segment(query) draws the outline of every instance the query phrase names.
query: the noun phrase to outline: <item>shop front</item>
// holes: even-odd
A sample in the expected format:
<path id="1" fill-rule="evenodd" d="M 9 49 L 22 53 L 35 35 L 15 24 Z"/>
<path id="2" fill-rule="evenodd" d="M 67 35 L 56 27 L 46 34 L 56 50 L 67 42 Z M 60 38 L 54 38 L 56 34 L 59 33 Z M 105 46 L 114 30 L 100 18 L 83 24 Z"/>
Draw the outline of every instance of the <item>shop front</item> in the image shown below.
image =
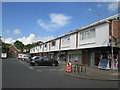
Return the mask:
<path id="1" fill-rule="evenodd" d="M 90 56 L 89 61 L 89 66 L 95 67 L 99 67 L 98 66 L 100 62 L 100 60 L 104 59 L 102 58 L 106 58 L 106 59 L 109 63 L 109 68 L 111 68 L 112 62 L 112 57 L 111 48 L 107 47 L 106 48 L 102 48 L 90 49 L 89 50 L 90 54 L 89 52 Z M 118 68 L 116 64 L 118 63 L 118 52 L 117 48 L 114 48 L 114 51 L 113 56 L 114 60 L 113 65 L 114 63 L 114 68 Z"/>
<path id="2" fill-rule="evenodd" d="M 65 51 L 60 51 L 57 55 L 57 60 L 62 61 L 67 61 L 67 52 Z"/>
<path id="3" fill-rule="evenodd" d="M 70 61 L 72 63 L 77 63 L 81 64 L 82 62 L 82 52 L 79 50 L 75 50 L 77 51 L 68 51 L 67 54 L 68 52 L 67 58 L 68 56 L 68 61 Z"/>
<path id="4" fill-rule="evenodd" d="M 55 50 L 54 52 L 50 52 L 49 55 L 50 58 L 57 59 L 57 54 L 58 54 Z"/>

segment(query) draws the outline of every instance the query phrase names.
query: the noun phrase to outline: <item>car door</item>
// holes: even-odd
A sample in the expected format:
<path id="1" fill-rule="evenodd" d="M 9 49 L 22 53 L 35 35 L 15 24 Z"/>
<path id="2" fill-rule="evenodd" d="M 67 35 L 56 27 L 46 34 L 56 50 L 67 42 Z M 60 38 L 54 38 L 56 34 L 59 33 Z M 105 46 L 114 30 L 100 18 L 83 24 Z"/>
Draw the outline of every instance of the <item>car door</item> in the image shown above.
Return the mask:
<path id="1" fill-rule="evenodd" d="M 43 59 L 39 60 L 39 65 L 46 65 L 47 63 L 47 59 L 45 58 L 41 58 Z"/>
<path id="2" fill-rule="evenodd" d="M 49 58 L 44 58 L 44 65 L 51 65 L 51 62 Z"/>
<path id="3" fill-rule="evenodd" d="M 43 65 L 44 63 L 44 58 L 38 58 L 40 59 L 36 61 L 39 65 Z"/>

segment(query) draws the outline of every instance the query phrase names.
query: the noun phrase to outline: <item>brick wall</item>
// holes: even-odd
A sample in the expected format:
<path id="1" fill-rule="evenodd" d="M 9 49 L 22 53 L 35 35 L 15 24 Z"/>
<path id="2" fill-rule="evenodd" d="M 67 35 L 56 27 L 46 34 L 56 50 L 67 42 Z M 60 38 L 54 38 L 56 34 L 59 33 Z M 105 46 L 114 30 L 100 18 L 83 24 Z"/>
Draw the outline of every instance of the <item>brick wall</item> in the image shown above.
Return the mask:
<path id="1" fill-rule="evenodd" d="M 114 29 L 114 36 L 118 38 L 119 36 L 120 38 L 120 21 L 116 20 L 117 21 L 113 21 Z"/>
<path id="2" fill-rule="evenodd" d="M 9 49 L 9 52 L 15 52 L 13 51 L 18 52 L 18 50 L 13 46 L 12 45 Z"/>
<path id="3" fill-rule="evenodd" d="M 115 39 L 113 37 L 112 40 L 114 43 L 115 44 L 117 42 L 117 48 L 118 47 L 120 47 L 120 20 L 114 20 L 113 22 L 113 26 L 114 36 L 116 37 L 116 41 L 117 40 L 115 43 Z M 112 21 L 109 25 L 109 35 L 112 35 Z"/>

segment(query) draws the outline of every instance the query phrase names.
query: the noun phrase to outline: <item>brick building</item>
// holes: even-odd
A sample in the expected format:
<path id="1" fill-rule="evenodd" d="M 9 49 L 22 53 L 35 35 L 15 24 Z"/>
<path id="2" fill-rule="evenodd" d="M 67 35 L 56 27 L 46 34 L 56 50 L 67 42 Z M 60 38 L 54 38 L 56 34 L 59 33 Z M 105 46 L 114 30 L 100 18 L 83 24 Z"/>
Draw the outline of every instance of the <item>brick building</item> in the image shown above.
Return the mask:
<path id="1" fill-rule="evenodd" d="M 8 57 L 17 57 L 18 53 L 22 51 L 20 50 L 19 50 L 14 46 L 10 46 L 9 49 Z"/>

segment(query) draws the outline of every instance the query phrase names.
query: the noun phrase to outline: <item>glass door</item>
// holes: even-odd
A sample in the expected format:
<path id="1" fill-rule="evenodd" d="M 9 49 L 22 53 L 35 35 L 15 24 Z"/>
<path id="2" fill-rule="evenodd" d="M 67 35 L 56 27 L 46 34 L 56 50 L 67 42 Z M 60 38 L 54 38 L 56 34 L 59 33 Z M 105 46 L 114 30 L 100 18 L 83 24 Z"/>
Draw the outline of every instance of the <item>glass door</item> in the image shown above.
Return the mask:
<path id="1" fill-rule="evenodd" d="M 94 66 L 95 64 L 95 57 L 94 53 L 91 53 L 90 58 L 90 66 Z"/>

